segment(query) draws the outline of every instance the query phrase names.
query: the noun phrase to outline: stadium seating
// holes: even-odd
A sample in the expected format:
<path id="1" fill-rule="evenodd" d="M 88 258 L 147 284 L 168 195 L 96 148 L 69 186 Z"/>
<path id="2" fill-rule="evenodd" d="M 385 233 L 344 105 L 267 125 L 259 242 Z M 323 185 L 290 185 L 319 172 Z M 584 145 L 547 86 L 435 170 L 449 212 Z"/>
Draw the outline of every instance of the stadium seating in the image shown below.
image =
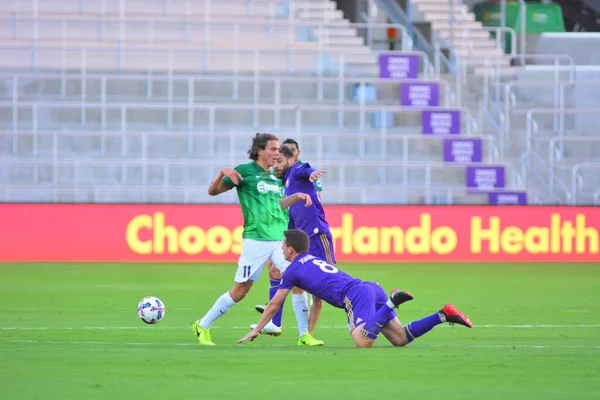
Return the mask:
<path id="1" fill-rule="evenodd" d="M 444 164 L 445 136 L 423 135 L 423 108 L 399 106 L 401 82 L 379 78 L 378 51 L 368 47 L 355 26 L 348 23 L 330 1 L 144 1 L 140 0 L 39 2 L 32 0 L 0 5 L 0 46 L 5 56 L 0 62 L 0 164 L 0 196 L 6 201 L 64 201 L 231 202 L 235 197 L 209 198 L 204 188 L 219 168 L 242 161 L 254 131 L 271 131 L 283 138 L 292 137 L 301 142 L 302 158 L 330 170 L 324 185 L 335 189 L 327 197 L 330 203 L 487 203 L 486 192 L 474 193 L 465 188 L 465 164 Z M 506 171 L 504 190 L 528 190 L 530 202 L 544 202 L 544 188 L 560 181 L 571 187 L 565 171 L 574 167 L 574 159 L 567 150 L 551 169 L 531 167 L 543 180 L 533 180 L 521 166 L 526 126 L 525 115 L 511 112 L 510 127 L 477 114 L 477 106 L 456 104 L 458 82 L 445 81 L 431 72 L 431 61 L 424 53 L 412 52 L 420 58 L 419 81 L 440 85 L 440 103 L 429 110 L 459 111 L 461 136 L 484 140 L 482 166 L 504 166 Z M 549 141 L 555 134 L 538 118 L 545 140 L 537 135 L 532 145 L 537 154 L 550 154 Z M 585 187 L 578 198 L 593 202 L 594 192 Z M 587 170 L 579 173 L 584 186 L 595 182 Z M 519 105 L 532 108 L 536 103 L 519 97 Z M 589 151 L 589 162 L 594 162 L 593 151 Z"/>

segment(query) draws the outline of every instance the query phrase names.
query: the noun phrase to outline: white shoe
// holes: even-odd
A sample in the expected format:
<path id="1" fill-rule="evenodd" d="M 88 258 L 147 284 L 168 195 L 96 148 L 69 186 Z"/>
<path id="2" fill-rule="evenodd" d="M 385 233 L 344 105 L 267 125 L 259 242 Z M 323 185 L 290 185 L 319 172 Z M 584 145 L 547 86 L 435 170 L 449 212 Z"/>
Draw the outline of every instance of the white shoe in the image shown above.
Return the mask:
<path id="1" fill-rule="evenodd" d="M 263 314 L 265 310 L 266 306 L 267 305 L 256 305 L 255 308 L 255 310 L 261 314 Z"/>
<path id="2" fill-rule="evenodd" d="M 277 326 L 271 321 L 269 321 L 261 331 L 260 333 L 263 334 L 273 336 L 280 336 L 282 332 L 282 328 Z M 249 326 L 251 329 L 255 329 L 257 325 L 258 324 L 253 324 Z"/>

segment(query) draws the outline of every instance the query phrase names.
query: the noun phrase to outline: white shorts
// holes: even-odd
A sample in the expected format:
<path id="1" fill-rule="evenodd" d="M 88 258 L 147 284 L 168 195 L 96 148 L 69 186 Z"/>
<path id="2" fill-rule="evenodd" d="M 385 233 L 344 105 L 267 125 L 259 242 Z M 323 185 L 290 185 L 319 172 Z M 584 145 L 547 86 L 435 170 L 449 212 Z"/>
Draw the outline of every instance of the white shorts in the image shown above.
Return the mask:
<path id="1" fill-rule="evenodd" d="M 289 261 L 285 260 L 282 249 L 282 241 L 262 241 L 251 239 L 242 239 L 242 251 L 238 263 L 238 267 L 236 272 L 234 281 L 240 283 L 246 282 L 250 280 L 257 281 L 266 262 L 270 259 L 273 263 L 283 274 L 289 265 Z"/>

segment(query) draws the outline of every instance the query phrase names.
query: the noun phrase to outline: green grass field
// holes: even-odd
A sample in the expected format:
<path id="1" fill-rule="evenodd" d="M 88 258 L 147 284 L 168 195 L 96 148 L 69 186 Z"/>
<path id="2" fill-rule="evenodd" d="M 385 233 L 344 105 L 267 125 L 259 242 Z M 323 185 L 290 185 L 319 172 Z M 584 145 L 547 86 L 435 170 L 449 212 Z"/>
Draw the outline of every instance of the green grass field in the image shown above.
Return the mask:
<path id="1" fill-rule="evenodd" d="M 0 264 L 0 399 L 150 399 L 167 398 L 222 399 L 375 399 L 390 396 L 413 399 L 432 398 L 455 399 L 511 398 L 516 399 L 600 399 L 600 265 L 536 264 L 339 264 L 343 269 L 362 279 L 378 281 L 388 290 L 395 286 L 413 292 L 415 300 L 401 307 L 400 318 L 406 323 L 437 311 L 449 300 L 471 317 L 475 328 L 441 326 L 404 348 L 392 348 L 382 336 L 374 349 L 355 349 L 347 331 L 344 311 L 325 306 L 315 336 L 326 341 L 325 348 L 296 347 L 295 319 L 290 301 L 284 313 L 284 333 L 278 338 L 260 336 L 254 343 L 235 344 L 259 318 L 252 306 L 266 301 L 268 280 L 264 274 L 248 297 L 217 322 L 211 334 L 217 346 L 209 348 L 196 345 L 190 327 L 232 283 L 233 264 Z M 135 306 L 146 295 L 159 296 L 167 306 L 166 318 L 157 325 L 147 326 L 138 319 Z"/>

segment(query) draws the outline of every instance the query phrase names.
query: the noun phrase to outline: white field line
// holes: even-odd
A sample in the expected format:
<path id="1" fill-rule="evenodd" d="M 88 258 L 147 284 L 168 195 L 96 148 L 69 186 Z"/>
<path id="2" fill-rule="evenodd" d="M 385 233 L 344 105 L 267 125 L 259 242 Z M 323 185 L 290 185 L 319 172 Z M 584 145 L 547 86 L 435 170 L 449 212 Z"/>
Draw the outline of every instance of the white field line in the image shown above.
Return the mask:
<path id="1" fill-rule="evenodd" d="M 126 342 L 122 343 L 116 342 L 88 341 L 73 341 L 17 340 L 0 340 L 0 343 L 29 344 L 52 344 L 89 345 L 120 346 L 150 346 L 173 347 L 184 347 L 195 346 L 201 348 L 206 348 L 193 342 L 179 343 L 140 342 Z M 600 349 L 600 345 L 572 345 L 568 346 L 556 345 L 511 345 L 501 344 L 479 345 L 434 345 L 420 344 L 419 347 L 430 348 L 460 348 L 483 349 Z M 257 344 L 256 348 L 265 347 L 291 347 L 296 345 L 290 344 Z M 322 348 L 351 348 L 354 346 L 348 345 L 326 345 Z M 233 343 L 229 343 L 215 347 L 234 347 L 240 345 Z"/>
<path id="2" fill-rule="evenodd" d="M 54 327 L 50 326 L 34 327 L 23 327 L 19 326 L 5 327 L 0 326 L 0 330 L 13 330 L 17 331 L 22 330 L 26 331 L 30 330 L 34 331 L 39 330 L 129 330 L 152 329 L 188 329 L 192 326 L 170 326 L 154 325 L 150 326 L 141 324 L 138 326 L 95 326 L 73 327 Z M 497 328 L 520 329 L 568 329 L 591 328 L 600 328 L 600 324 L 588 324 L 556 325 L 549 324 L 519 325 L 489 324 L 484 324 L 480 325 L 475 325 L 474 328 Z M 316 326 L 320 329 L 348 329 L 347 325 L 340 325 L 338 326 Z M 212 327 L 218 329 L 249 329 L 249 325 L 245 326 L 236 326 L 220 327 L 218 326 Z M 445 324 L 440 326 L 448 328 L 451 326 Z M 288 326 L 291 328 L 296 328 L 296 326 Z"/>

